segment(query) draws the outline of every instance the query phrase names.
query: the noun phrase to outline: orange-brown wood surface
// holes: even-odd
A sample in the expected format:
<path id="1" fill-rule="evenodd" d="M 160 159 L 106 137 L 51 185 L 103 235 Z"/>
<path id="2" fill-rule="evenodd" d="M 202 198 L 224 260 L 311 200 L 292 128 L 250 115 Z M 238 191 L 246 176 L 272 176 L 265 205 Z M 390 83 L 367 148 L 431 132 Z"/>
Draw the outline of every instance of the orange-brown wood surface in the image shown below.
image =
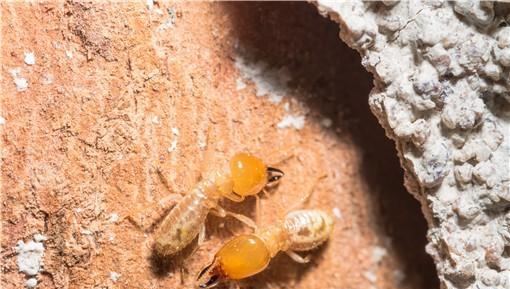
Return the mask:
<path id="1" fill-rule="evenodd" d="M 142 231 L 126 219 L 164 214 L 157 202 L 172 194 L 187 192 L 205 172 L 219 168 L 236 152 L 245 151 L 258 155 L 268 163 L 282 161 L 277 166 L 286 173 L 280 185 L 261 200 L 261 226 L 271 223 L 292 203 L 297 202 L 318 175 L 326 174 L 327 178 L 319 181 L 306 207 L 323 209 L 336 214 L 336 226 L 329 242 L 314 252 L 310 264 L 297 264 L 283 254 L 278 255 L 264 272 L 239 283 L 242 288 L 352 288 L 432 288 L 437 285 L 431 262 L 424 252 L 425 224 L 418 205 L 402 186 L 402 175 L 393 146 L 368 110 L 367 97 L 371 87 L 370 75 L 361 67 L 361 58 L 338 39 L 338 26 L 318 14 L 314 6 L 306 3 L 156 3 L 150 10 L 144 1 L 103 4 L 68 2 L 27 3 L 14 1 L 2 3 L 1 83 L 2 149 L 2 259 L 1 288 L 23 288 L 27 277 L 19 272 L 14 248 L 19 240 L 29 241 L 36 232 L 46 236 L 44 266 L 37 276 L 40 288 L 193 288 L 196 273 L 223 243 L 234 235 L 248 230 L 237 221 L 208 216 L 206 242 L 197 248 L 195 242 L 180 255 L 166 260 L 155 257 L 151 248 L 153 233 Z M 230 210 L 255 218 L 255 200 L 251 197 L 241 204 L 225 201 L 221 204 Z M 284 92 L 282 102 L 274 103 L 257 88 L 258 81 Z M 280 122 L 288 115 L 306 117 L 303 128 L 286 127 Z M 18 91 L 11 70 L 16 68 L 29 85 L 25 91 Z M 247 75 L 246 68 L 263 67 L 262 62 L 268 65 L 253 80 Z M 26 52 L 34 52 L 36 63 L 30 66 L 23 61 Z M 161 170 L 164 180 L 158 176 L 157 169 Z"/>

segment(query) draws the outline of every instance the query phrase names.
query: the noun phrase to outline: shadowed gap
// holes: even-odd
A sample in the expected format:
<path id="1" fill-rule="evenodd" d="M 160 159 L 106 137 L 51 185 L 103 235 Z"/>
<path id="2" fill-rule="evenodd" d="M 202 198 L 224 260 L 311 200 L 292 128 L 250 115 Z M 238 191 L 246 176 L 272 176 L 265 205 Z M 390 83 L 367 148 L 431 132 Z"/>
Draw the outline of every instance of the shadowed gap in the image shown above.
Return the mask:
<path id="1" fill-rule="evenodd" d="M 273 2 L 269 3 L 255 2 L 244 3 L 236 2 L 233 3 L 221 3 L 234 24 L 232 33 L 239 39 L 240 46 L 247 49 L 259 60 L 263 60 L 276 67 L 287 67 L 292 75 L 291 86 L 300 90 L 303 96 L 300 100 L 306 103 L 312 110 L 312 114 L 333 119 L 332 132 L 341 137 L 350 136 L 363 153 L 362 174 L 373 194 L 370 198 L 377 205 L 380 224 L 385 234 L 391 237 L 398 258 L 405 268 L 405 276 L 404 285 L 408 288 L 439 288 L 437 276 L 432 260 L 424 251 L 427 227 L 418 202 L 407 192 L 403 185 L 403 173 L 397 158 L 394 143 L 385 136 L 384 131 L 370 111 L 368 104 L 368 95 L 372 87 L 372 80 L 368 72 L 361 66 L 359 54 L 350 48 L 338 38 L 339 28 L 337 24 L 319 15 L 314 6 L 304 2 Z M 341 133 L 333 131 L 336 126 Z M 314 95 L 311 99 L 305 95 Z"/>

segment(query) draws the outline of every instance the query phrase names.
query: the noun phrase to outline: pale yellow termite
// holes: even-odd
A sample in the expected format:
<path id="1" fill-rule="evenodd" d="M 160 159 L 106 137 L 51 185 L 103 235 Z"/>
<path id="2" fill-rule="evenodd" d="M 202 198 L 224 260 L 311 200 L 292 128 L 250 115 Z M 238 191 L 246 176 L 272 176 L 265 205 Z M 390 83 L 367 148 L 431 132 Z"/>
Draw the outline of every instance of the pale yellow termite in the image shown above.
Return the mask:
<path id="1" fill-rule="evenodd" d="M 173 255 L 188 245 L 195 237 L 199 234 L 199 243 L 203 240 L 205 231 L 204 223 L 207 215 L 211 212 L 222 217 L 229 215 L 237 218 L 252 227 L 256 225 L 248 217 L 226 211 L 219 206 L 218 202 L 223 196 L 235 202 L 241 202 L 246 196 L 255 195 L 261 191 L 265 186 L 274 184 L 283 176 L 283 172 L 277 169 L 266 166 L 260 159 L 245 153 L 238 153 L 231 159 L 229 171 L 223 172 L 216 172 L 202 180 L 166 215 L 155 233 L 155 249 L 158 254 L 165 256 Z"/>
<path id="2" fill-rule="evenodd" d="M 334 225 L 332 216 L 321 210 L 297 210 L 289 213 L 280 221 L 268 227 L 256 230 L 255 233 L 237 236 L 225 244 L 215 255 L 213 261 L 202 269 L 197 278 L 197 286 L 201 288 L 211 288 L 217 285 L 220 281 L 228 279 L 235 280 L 243 279 L 259 273 L 267 267 L 271 259 L 280 251 L 284 251 L 296 262 L 305 263 L 310 260 L 299 255 L 294 251 L 306 251 L 314 249 L 323 243 L 330 237 Z"/>

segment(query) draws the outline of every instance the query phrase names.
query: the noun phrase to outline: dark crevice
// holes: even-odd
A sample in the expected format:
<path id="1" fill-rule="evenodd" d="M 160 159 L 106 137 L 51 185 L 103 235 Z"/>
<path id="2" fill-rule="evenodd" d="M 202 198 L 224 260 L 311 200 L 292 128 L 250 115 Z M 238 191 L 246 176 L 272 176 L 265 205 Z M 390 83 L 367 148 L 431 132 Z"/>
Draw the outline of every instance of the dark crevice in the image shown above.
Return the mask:
<path id="1" fill-rule="evenodd" d="M 372 194 L 369 198 L 377 207 L 377 216 L 384 234 L 390 237 L 398 259 L 404 267 L 406 277 L 402 288 L 440 288 L 437 276 L 431 257 L 425 253 L 427 227 L 418 202 L 403 187 L 403 173 L 398 161 L 394 143 L 386 137 L 384 131 L 370 111 L 368 104 L 368 95 L 373 85 L 371 77 L 362 66 L 359 54 L 350 48 L 339 39 L 339 28 L 337 24 L 319 15 L 314 6 L 304 2 L 273 2 L 269 3 L 253 2 L 244 3 L 243 2 L 221 3 L 234 28 L 232 32 L 239 41 L 239 46 L 253 55 L 255 59 L 264 61 L 275 67 L 286 67 L 292 76 L 291 87 L 299 91 L 302 97 L 296 97 L 311 108 L 311 115 L 320 118 L 327 117 L 333 120 L 331 132 L 340 137 L 350 137 L 359 148 L 363 156 L 362 174 Z"/>

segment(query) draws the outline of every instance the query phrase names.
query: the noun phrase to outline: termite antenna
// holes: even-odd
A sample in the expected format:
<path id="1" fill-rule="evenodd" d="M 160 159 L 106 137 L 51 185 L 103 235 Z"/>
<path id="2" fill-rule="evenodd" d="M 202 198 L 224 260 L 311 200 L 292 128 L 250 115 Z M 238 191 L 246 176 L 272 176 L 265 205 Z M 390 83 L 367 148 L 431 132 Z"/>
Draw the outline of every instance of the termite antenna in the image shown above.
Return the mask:
<path id="1" fill-rule="evenodd" d="M 294 204 L 287 208 L 284 215 L 286 215 L 290 212 L 299 208 L 306 204 L 309 200 L 314 191 L 314 189 L 318 182 L 323 179 L 327 178 L 327 174 L 323 173 L 317 177 L 316 178 L 309 187 L 304 196 L 302 196 L 298 202 Z"/>

